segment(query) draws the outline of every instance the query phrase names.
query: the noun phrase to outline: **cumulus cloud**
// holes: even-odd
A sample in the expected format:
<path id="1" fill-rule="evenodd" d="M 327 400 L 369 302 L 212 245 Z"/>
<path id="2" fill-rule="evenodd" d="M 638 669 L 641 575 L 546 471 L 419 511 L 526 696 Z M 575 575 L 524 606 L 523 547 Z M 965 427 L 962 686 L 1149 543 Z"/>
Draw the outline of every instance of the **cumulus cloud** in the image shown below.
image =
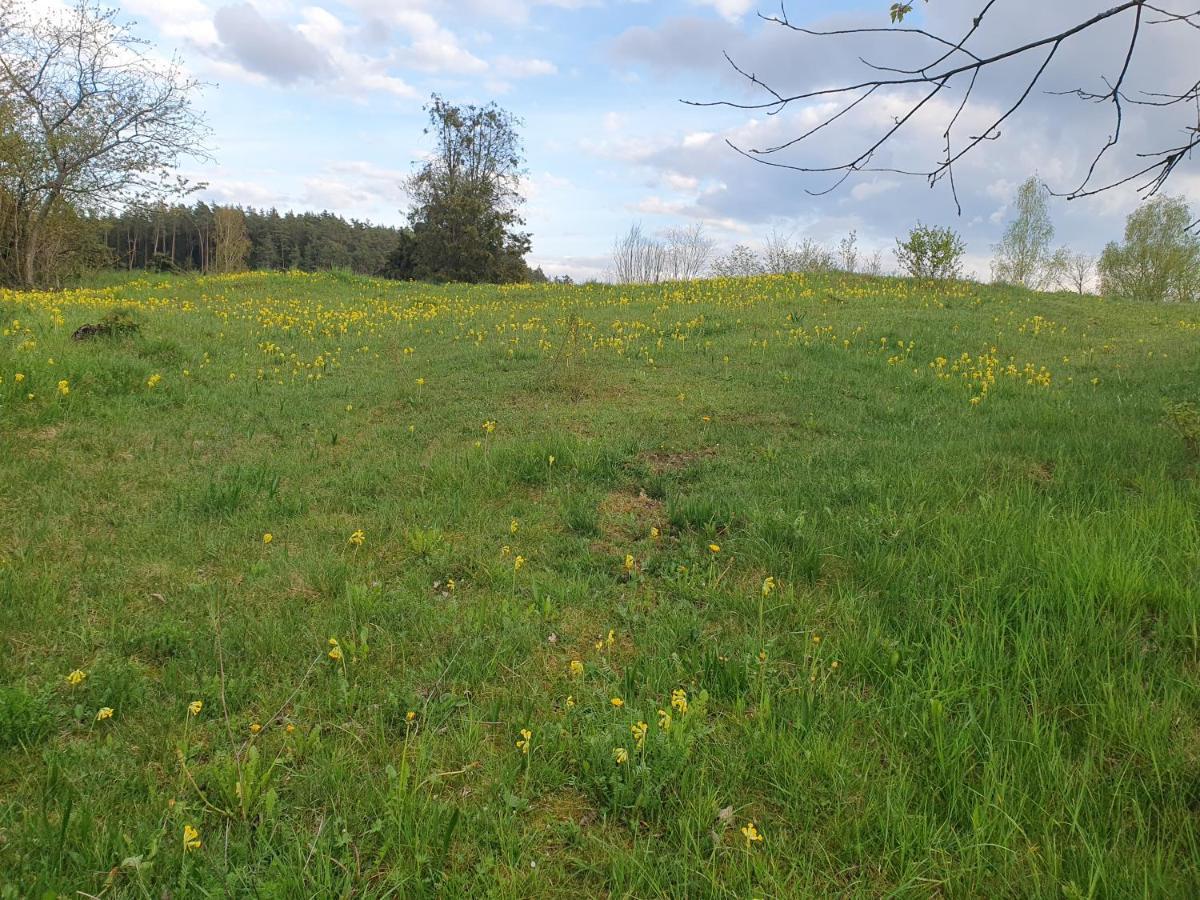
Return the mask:
<path id="1" fill-rule="evenodd" d="M 260 74 L 284 84 L 291 84 L 303 78 L 317 78 L 329 71 L 329 61 L 322 49 L 298 31 L 280 21 L 269 21 L 247 2 L 237 5 L 220 7 L 212 19 L 222 50 L 248 71 Z"/>

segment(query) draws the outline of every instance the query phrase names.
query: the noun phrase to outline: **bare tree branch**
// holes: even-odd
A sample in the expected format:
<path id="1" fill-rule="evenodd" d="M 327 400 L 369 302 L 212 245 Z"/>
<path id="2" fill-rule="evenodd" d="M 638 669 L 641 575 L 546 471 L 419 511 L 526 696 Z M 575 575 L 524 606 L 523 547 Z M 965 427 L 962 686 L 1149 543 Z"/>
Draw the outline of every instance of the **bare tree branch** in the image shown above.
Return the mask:
<path id="1" fill-rule="evenodd" d="M 822 85 L 790 92 L 751 72 L 726 53 L 729 64 L 756 91 L 766 94 L 766 99 L 737 102 L 730 100 L 682 101 L 697 107 L 717 106 L 776 115 L 794 105 L 814 101 L 837 101 L 834 109 L 799 135 L 764 147 L 745 147 L 726 141 L 738 153 L 761 164 L 803 173 L 837 175 L 832 185 L 807 192 L 816 196 L 832 191 L 859 172 L 883 172 L 924 177 L 932 187 L 945 178 L 961 214 L 954 167 L 983 143 L 1001 139 L 1001 128 L 1027 102 L 1065 46 L 1105 22 L 1131 17 L 1128 41 L 1111 77 L 1103 77 L 1105 90 L 1046 91 L 1097 104 L 1112 104 L 1114 119 L 1112 132 L 1093 156 L 1080 183 L 1057 194 L 1074 200 L 1135 182 L 1144 196 L 1153 196 L 1200 144 L 1200 108 L 1195 122 L 1185 125 L 1186 140 L 1176 146 L 1137 154 L 1137 158 L 1150 161 L 1133 172 L 1096 185 L 1103 161 L 1125 136 L 1125 106 L 1168 107 L 1191 103 L 1200 107 L 1200 80 L 1179 91 L 1140 91 L 1131 97 L 1126 89 L 1138 58 L 1137 49 L 1148 27 L 1200 28 L 1200 10 L 1178 13 L 1146 0 L 1122 0 L 1061 30 L 983 54 L 969 44 L 982 38 L 997 0 L 984 0 L 960 38 L 948 38 L 923 27 L 865 27 L 825 29 L 793 24 L 782 2 L 778 15 L 760 15 L 761 20 L 805 37 L 825 40 L 894 34 L 898 42 L 918 38 L 940 47 L 928 62 L 914 67 L 857 58 L 872 73 L 865 79 L 834 86 Z M 868 102 L 904 94 L 914 88 L 924 89 L 914 98 L 905 97 L 906 110 L 895 116 L 863 149 L 842 160 L 826 164 L 769 158 L 790 150 L 794 152 Z M 939 96 L 961 89 L 963 95 L 948 116 L 942 135 L 942 157 L 928 168 L 911 170 L 895 165 L 875 166 L 877 154 Z M 972 106 L 980 75 L 1007 61 L 1036 55 L 1041 57 L 1034 70 L 990 124 L 980 132 L 955 140 L 966 112 Z"/>

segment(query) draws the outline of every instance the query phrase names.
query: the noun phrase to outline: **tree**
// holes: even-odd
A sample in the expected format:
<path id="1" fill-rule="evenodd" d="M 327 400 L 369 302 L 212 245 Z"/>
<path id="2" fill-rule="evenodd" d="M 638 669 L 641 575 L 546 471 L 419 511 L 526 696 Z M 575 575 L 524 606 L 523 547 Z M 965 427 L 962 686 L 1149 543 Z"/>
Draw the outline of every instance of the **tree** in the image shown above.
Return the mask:
<path id="1" fill-rule="evenodd" d="M 728 253 L 714 260 L 711 267 L 711 271 L 714 276 L 723 278 L 744 277 L 763 274 L 761 262 L 753 249 L 744 244 L 737 244 Z"/>
<path id="2" fill-rule="evenodd" d="M 212 269 L 219 273 L 233 273 L 245 270 L 251 244 L 246 225 L 246 218 L 242 210 L 230 206 L 216 209 L 213 216 L 213 228 L 214 244 Z"/>
<path id="3" fill-rule="evenodd" d="M 962 258 L 965 252 L 965 247 L 960 237 L 951 228 L 928 226 L 918 223 L 904 241 L 897 239 L 896 258 L 902 270 L 911 277 L 926 279 L 953 279 L 961 276 Z"/>
<path id="4" fill-rule="evenodd" d="M 665 247 L 667 259 L 667 278 L 674 281 L 687 281 L 700 277 L 706 269 L 709 258 L 715 246 L 713 241 L 704 233 L 703 226 L 697 223 L 686 228 L 670 228 L 665 234 Z"/>
<path id="5" fill-rule="evenodd" d="M 1072 251 L 1065 247 L 1057 250 L 1050 264 L 1050 280 L 1058 289 L 1074 291 L 1081 296 L 1088 292 L 1096 265 L 1096 259 L 1087 253 Z"/>
<path id="6" fill-rule="evenodd" d="M 35 16 L 15 0 L 0 0 L 0 189 L 7 207 L 0 259 L 0 278 L 26 287 L 55 277 L 53 257 L 45 251 L 55 227 L 71 217 L 65 211 L 94 211 L 128 202 L 136 195 L 161 194 L 170 189 L 165 178 L 183 156 L 204 156 L 205 126 L 191 103 L 198 83 L 186 76 L 178 62 L 160 63 L 151 56 L 145 43 L 93 0 L 77 0 L 68 10 Z"/>
<path id="7" fill-rule="evenodd" d="M 1187 230 L 1189 222 L 1193 221 L 1187 204 L 1182 197 L 1158 196 L 1143 204 L 1127 218 L 1123 246 L 1112 242 L 1104 248 L 1098 266 L 1103 295 L 1150 302 L 1194 302 L 1200 299 L 1200 237 Z"/>
<path id="8" fill-rule="evenodd" d="M 414 203 L 409 215 L 410 230 L 389 260 L 388 271 L 395 277 L 432 281 L 509 282 L 529 280 L 529 270 L 524 260 L 531 247 L 529 235 L 517 229 L 525 223 L 519 213 L 524 157 L 517 130 L 521 121 L 495 104 L 456 106 L 435 94 L 425 108 L 430 120 L 426 131 L 436 138 L 436 150 L 408 181 L 407 187 Z"/>
<path id="9" fill-rule="evenodd" d="M 1186 46 L 1200 26 L 1200 12 L 1173 12 L 1149 0 L 1122 0 L 1105 9 L 1082 11 L 1073 25 L 1021 42 L 993 13 L 998 0 L 977 0 L 977 13 L 961 33 L 944 35 L 903 24 L 914 3 L 891 3 L 891 27 L 861 27 L 821 30 L 792 23 L 782 2 L 779 14 L 760 18 L 791 33 L 832 41 L 874 41 L 891 47 L 896 56 L 868 58 L 845 46 L 840 52 L 863 63 L 863 76 L 832 84 L 820 69 L 815 82 L 794 90 L 769 83 L 725 54 L 731 68 L 764 98 L 756 102 L 685 101 L 698 106 L 723 106 L 776 114 L 795 104 L 819 115 L 799 134 L 769 146 L 746 149 L 729 142 L 730 147 L 758 163 L 798 172 L 829 176 L 833 183 L 808 193 L 828 194 L 857 172 L 888 172 L 925 177 L 932 186 L 945 180 L 958 204 L 954 167 L 971 152 L 1002 137 L 1002 129 L 1037 89 L 1064 48 L 1077 46 L 1081 36 L 1121 23 L 1127 29 L 1128 41 L 1099 74 L 1104 89 L 1079 88 L 1055 93 L 1110 108 L 1114 121 L 1110 136 L 1097 149 L 1081 181 L 1060 192 L 1071 200 L 1134 183 L 1145 197 L 1154 196 L 1200 143 L 1200 81 L 1192 71 L 1181 84 L 1163 84 L 1155 91 L 1133 91 L 1129 86 L 1137 68 L 1153 69 L 1155 60 L 1137 56 L 1138 45 L 1149 30 L 1169 30 Z M 1122 126 L 1127 109 L 1137 106 L 1178 116 L 1178 124 L 1167 146 L 1143 146 L 1126 172 L 1104 181 L 1100 161 L 1125 137 Z M 880 105 L 879 130 L 859 149 L 828 164 L 811 161 L 785 162 L 783 154 L 802 152 L 815 136 L 832 137 L 839 120 L 868 102 Z M 936 162 L 927 168 L 887 160 L 885 147 L 923 112 L 942 117 L 938 127 L 923 122 L 924 130 L 941 135 Z M 1010 83 L 1009 96 L 997 104 L 973 102 L 977 86 L 992 82 L 991 75 Z M 1025 79 L 1013 79 L 1010 63 L 1028 61 L 1032 73 Z M 923 58 L 912 54 L 916 44 L 931 49 Z M 989 117 L 981 128 L 971 121 L 980 115 Z"/>
<path id="10" fill-rule="evenodd" d="M 615 240 L 612 252 L 612 272 L 614 280 L 618 283 L 629 284 L 653 284 L 662 281 L 668 268 L 667 251 L 662 243 L 643 231 L 640 224 L 633 224 L 626 233 Z"/>
<path id="11" fill-rule="evenodd" d="M 1007 226 L 1002 239 L 994 248 L 995 256 L 992 265 L 992 277 L 995 282 L 1020 285 L 1035 291 L 1044 286 L 1051 274 L 1051 258 L 1050 245 L 1054 235 L 1054 228 L 1049 216 L 1047 200 L 1048 192 L 1036 176 L 1030 176 L 1019 188 L 1015 199 L 1016 215 Z"/>

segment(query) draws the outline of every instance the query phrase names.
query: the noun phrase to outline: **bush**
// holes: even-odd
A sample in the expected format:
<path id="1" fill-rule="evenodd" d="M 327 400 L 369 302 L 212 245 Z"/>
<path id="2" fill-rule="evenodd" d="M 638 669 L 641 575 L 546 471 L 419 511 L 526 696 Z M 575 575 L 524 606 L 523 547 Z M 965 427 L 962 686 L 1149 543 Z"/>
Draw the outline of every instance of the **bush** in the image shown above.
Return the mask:
<path id="1" fill-rule="evenodd" d="M 1110 243 L 1105 247 L 1098 265 L 1102 293 L 1106 296 L 1152 302 L 1191 302 L 1200 299 L 1200 237 L 1188 230 L 1194 219 L 1184 198 L 1156 197 L 1139 207 L 1127 219 L 1124 245 Z"/>
<path id="2" fill-rule="evenodd" d="M 896 257 L 902 271 L 912 277 L 927 279 L 951 279 L 960 277 L 965 246 L 962 240 L 952 229 L 945 227 L 927 226 L 919 223 L 910 232 L 906 240 L 897 240 Z"/>

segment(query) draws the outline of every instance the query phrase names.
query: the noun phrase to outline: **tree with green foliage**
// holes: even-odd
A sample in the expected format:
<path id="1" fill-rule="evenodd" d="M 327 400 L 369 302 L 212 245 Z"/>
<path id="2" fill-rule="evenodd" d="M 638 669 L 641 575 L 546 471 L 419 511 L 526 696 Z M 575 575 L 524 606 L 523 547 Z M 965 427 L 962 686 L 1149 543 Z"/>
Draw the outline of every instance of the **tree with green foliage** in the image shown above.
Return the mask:
<path id="1" fill-rule="evenodd" d="M 213 230 L 214 240 L 212 269 L 219 273 L 230 273 L 242 271 L 246 268 L 247 260 L 251 245 L 246 225 L 245 215 L 240 209 L 233 207 L 222 207 L 215 210 L 213 217 Z"/>
<path id="2" fill-rule="evenodd" d="M 1054 227 L 1050 219 L 1048 207 L 1049 192 L 1036 176 L 1031 176 L 1021 184 L 1014 199 L 1015 217 L 1008 223 L 1001 241 L 994 247 L 995 257 L 992 264 L 992 277 L 995 282 L 1018 285 L 1034 290 L 1042 288 L 1051 276 L 1053 257 L 1050 247 L 1054 234 Z"/>
<path id="3" fill-rule="evenodd" d="M 529 269 L 524 260 L 531 247 L 529 235 L 519 230 L 522 225 L 520 185 L 524 162 L 522 146 L 517 131 L 521 121 L 495 104 L 456 106 L 435 94 L 426 108 L 430 120 L 426 133 L 435 135 L 436 147 L 432 156 L 420 166 L 406 184 L 414 203 L 409 215 L 410 231 L 404 235 L 389 261 L 386 273 L 393 277 L 418 280 L 504 283 L 529 280 Z"/>
<path id="4" fill-rule="evenodd" d="M 963 257 L 965 253 L 965 246 L 960 236 L 948 227 L 929 226 L 918 223 L 904 240 L 897 239 L 895 254 L 902 271 L 911 277 L 925 279 L 952 279 L 961 277 Z"/>
<path id="5" fill-rule="evenodd" d="M 1187 203 L 1182 197 L 1157 196 L 1143 204 L 1127 217 L 1123 245 L 1112 242 L 1105 247 L 1098 265 L 1102 295 L 1152 302 L 1195 302 L 1200 300 L 1200 237 L 1187 229 L 1193 218 Z"/>
<path id="6" fill-rule="evenodd" d="M 167 177 L 181 157 L 203 155 L 204 124 L 191 102 L 197 85 L 176 60 L 165 64 L 153 57 L 142 40 L 94 0 L 77 0 L 65 9 L 35 13 L 23 3 L 0 1 L 0 193 L 5 208 L 0 246 L 0 279 L 22 286 L 53 282 L 61 275 L 60 256 L 51 248 L 85 241 L 87 235 L 77 232 L 64 238 L 61 228 L 81 222 L 79 213 L 124 204 L 140 196 L 168 193 Z"/>

